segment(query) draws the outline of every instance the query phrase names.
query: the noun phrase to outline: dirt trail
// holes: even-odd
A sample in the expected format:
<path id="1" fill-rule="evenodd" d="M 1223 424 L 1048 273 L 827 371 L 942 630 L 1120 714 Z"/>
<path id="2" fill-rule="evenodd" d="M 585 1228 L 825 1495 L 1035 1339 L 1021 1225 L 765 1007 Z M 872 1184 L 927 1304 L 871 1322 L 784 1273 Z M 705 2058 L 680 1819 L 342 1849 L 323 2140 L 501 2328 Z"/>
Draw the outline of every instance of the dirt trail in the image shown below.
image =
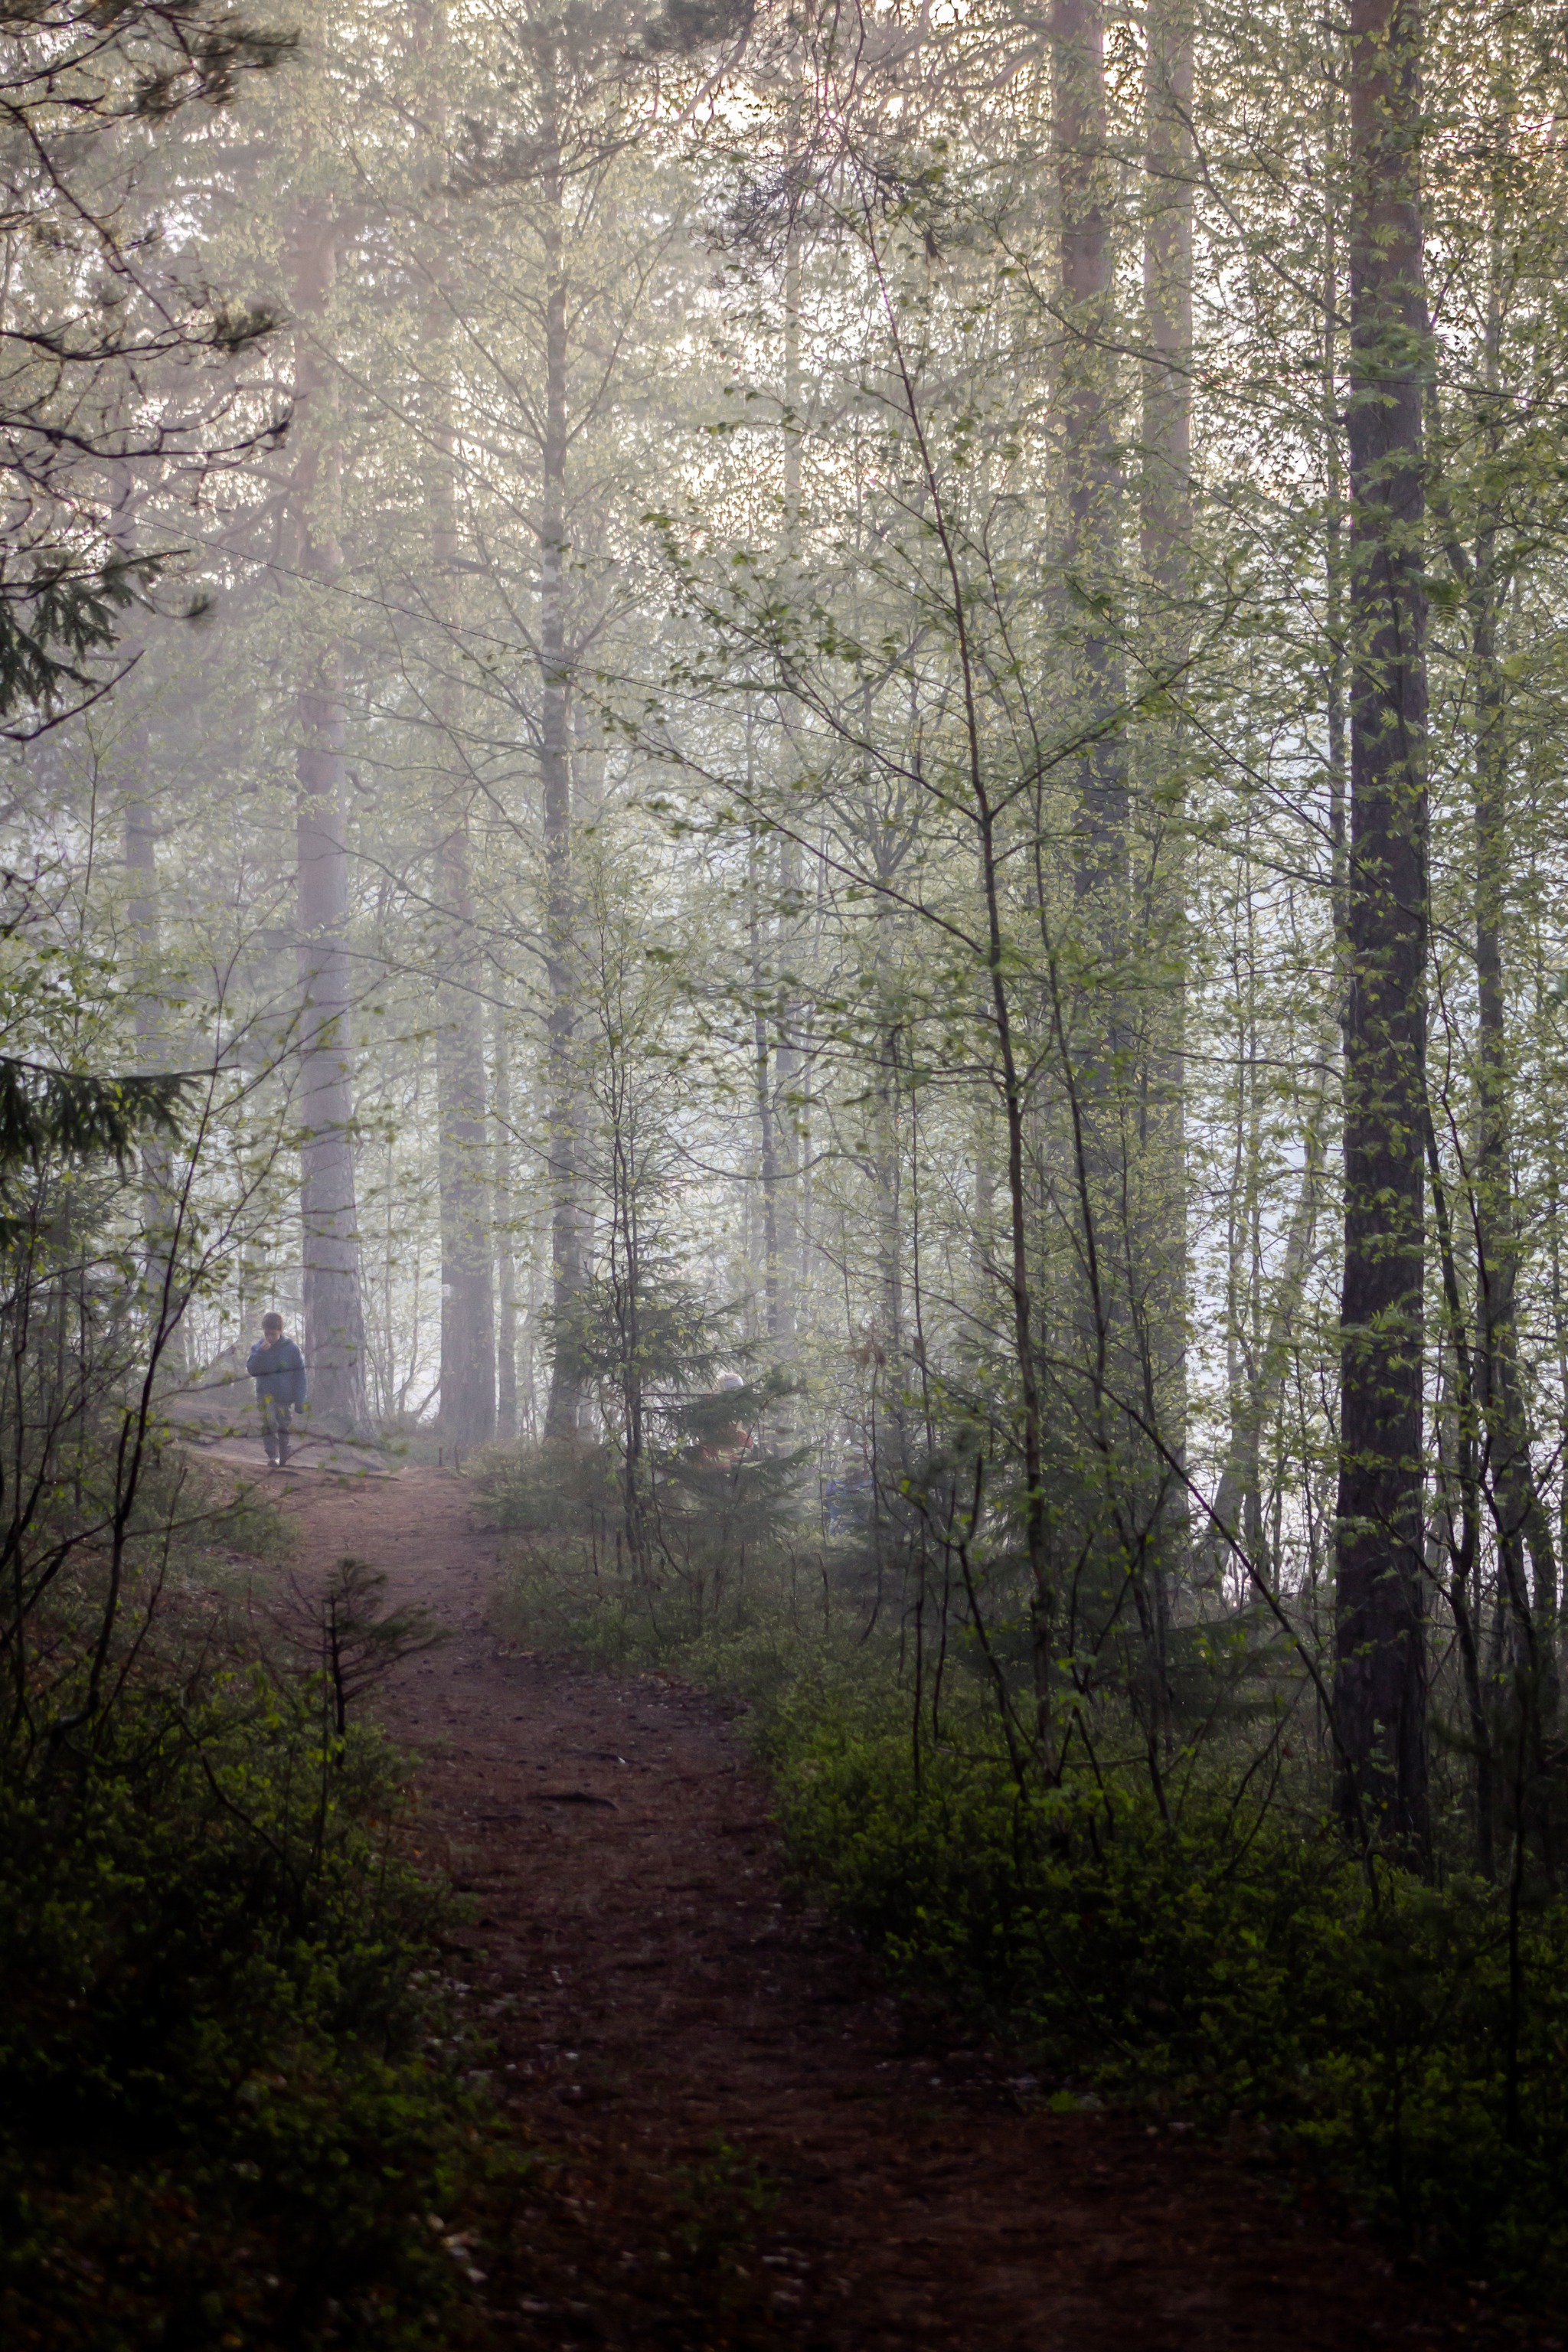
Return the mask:
<path id="1" fill-rule="evenodd" d="M 388 1725 L 419 1751 L 425 1816 L 459 1885 L 479 1896 L 480 1918 L 459 1967 L 501 2044 L 498 2085 L 523 2136 L 570 2158 L 521 2221 L 528 2245 L 488 2286 L 499 2341 L 529 2348 L 595 2342 L 626 2347 L 778 2346 L 806 2352 L 1160 2352 L 1503 2343 L 1553 2347 L 1554 2339 L 1486 2306 L 1486 2294 L 1410 2275 L 1363 2231 L 1299 2211 L 1182 2132 L 1113 2115 L 1052 2116 L 1036 2106 L 1003 2053 L 970 2045 L 888 1998 L 873 1961 L 829 1920 L 788 1907 L 766 1786 L 746 1759 L 721 1706 L 656 1677 L 621 1679 L 549 1655 L 507 1655 L 487 1621 L 497 1549 L 452 1475 L 413 1469 L 394 1481 L 350 1483 L 308 1473 L 279 1482 L 311 1570 L 353 1551 L 388 1571 L 396 1598 L 425 1601 L 458 1634 L 441 1652 L 404 1667 L 384 1703 Z M 743 2273 L 715 2288 L 689 2234 L 712 2194 L 696 2186 L 720 2139 L 766 2171 L 779 2195 L 732 2252 Z"/>

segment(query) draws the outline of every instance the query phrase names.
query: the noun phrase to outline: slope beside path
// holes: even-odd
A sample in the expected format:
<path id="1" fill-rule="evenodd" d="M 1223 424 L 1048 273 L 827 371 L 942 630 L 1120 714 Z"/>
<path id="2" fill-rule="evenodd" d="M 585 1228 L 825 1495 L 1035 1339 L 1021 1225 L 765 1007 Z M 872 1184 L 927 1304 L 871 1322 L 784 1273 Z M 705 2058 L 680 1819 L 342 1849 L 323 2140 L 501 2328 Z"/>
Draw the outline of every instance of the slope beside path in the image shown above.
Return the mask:
<path id="1" fill-rule="evenodd" d="M 660 1676 L 619 1677 L 555 1655 L 510 1654 L 489 1620 L 498 1545 L 452 1474 L 412 1468 L 389 1483 L 304 1474 L 275 1482 L 277 1497 L 297 1521 L 307 1575 L 352 1552 L 386 1571 L 395 1601 L 423 1601 L 454 1630 L 445 1648 L 403 1665 L 381 1701 L 387 1727 L 416 1751 L 427 1843 L 479 1906 L 453 1963 L 498 2046 L 496 2086 L 523 2140 L 557 2155 L 484 2284 L 489 2341 L 518 2346 L 798 2347 L 798 2352 L 1279 2352 L 1281 2348 L 1528 2345 L 1556 2352 L 1552 2336 L 1488 2306 L 1484 2286 L 1431 2281 L 1361 2230 L 1301 2210 L 1176 2126 L 1114 2114 L 1051 2115 L 1004 2053 L 889 1995 L 873 1961 L 829 1917 L 791 1906 L 764 1780 L 747 1759 L 723 1706 Z"/>

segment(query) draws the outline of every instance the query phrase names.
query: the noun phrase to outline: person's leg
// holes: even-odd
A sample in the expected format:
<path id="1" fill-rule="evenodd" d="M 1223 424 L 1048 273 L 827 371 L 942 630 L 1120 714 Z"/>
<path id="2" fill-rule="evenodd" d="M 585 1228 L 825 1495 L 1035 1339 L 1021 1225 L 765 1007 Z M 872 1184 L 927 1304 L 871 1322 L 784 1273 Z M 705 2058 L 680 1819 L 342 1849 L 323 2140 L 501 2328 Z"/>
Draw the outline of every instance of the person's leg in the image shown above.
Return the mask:
<path id="1" fill-rule="evenodd" d="M 278 1409 L 275 1399 L 264 1394 L 260 1401 L 263 1444 L 268 1463 L 277 1464 L 279 1460 L 279 1440 L 277 1420 Z"/>
<path id="2" fill-rule="evenodd" d="M 287 1402 L 280 1402 L 276 1408 L 278 1425 L 279 1458 L 280 1466 L 288 1465 L 290 1451 L 291 1407 Z"/>

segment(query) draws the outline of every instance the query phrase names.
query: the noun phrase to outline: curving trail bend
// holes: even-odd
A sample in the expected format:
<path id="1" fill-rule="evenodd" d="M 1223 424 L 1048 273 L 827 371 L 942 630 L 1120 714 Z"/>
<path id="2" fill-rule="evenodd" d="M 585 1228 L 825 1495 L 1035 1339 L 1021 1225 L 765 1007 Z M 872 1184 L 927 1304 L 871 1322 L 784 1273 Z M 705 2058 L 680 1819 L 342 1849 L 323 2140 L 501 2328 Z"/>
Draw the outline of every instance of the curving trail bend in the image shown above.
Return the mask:
<path id="1" fill-rule="evenodd" d="M 826 1917 L 789 1906 L 765 1783 L 731 1734 L 726 1708 L 662 1677 L 620 1678 L 558 1656 L 509 1654 L 486 1619 L 497 1549 L 452 1474 L 409 1468 L 395 1478 L 349 1480 L 307 1471 L 281 1484 L 308 1574 L 353 1551 L 387 1570 L 395 1600 L 425 1601 L 455 1630 L 447 1646 L 404 1666 L 382 1699 L 388 1727 L 414 1748 L 431 1848 L 479 1902 L 479 1922 L 453 1963 L 500 2044 L 497 2087 L 525 2141 L 558 2153 L 482 2287 L 481 2339 L 518 2347 L 792 2347 L 792 2352 L 1281 2352 L 1281 2347 L 1555 2346 L 1552 2336 L 1488 2305 L 1484 2289 L 1425 2277 L 1356 2228 L 1285 2204 L 1277 2190 L 1179 2130 L 1115 2115 L 1054 2116 L 1034 2105 L 1016 2063 L 889 1996 L 869 1957 Z M 761 2176 L 774 2201 L 748 2196 Z"/>

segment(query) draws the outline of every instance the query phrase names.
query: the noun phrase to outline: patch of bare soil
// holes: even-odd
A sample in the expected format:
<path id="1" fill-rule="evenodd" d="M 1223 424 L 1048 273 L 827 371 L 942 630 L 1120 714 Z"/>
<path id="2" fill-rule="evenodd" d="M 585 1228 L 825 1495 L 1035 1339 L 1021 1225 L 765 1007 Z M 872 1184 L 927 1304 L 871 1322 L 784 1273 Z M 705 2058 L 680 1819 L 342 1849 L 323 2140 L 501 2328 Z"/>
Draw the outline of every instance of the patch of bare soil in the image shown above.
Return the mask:
<path id="1" fill-rule="evenodd" d="M 509 1654 L 486 1620 L 497 1547 L 452 1475 L 412 1469 L 390 1483 L 337 1481 L 308 1471 L 276 1482 L 299 1527 L 307 1571 L 353 1552 L 388 1572 L 395 1600 L 424 1601 L 456 1631 L 447 1648 L 405 1666 L 382 1702 L 389 1727 L 414 1748 L 431 1844 L 480 1909 L 457 1966 L 500 2045 L 495 2086 L 524 2141 L 553 2152 L 484 2286 L 490 2341 L 514 2346 L 787 2347 L 790 2352 L 1024 2351 L 1279 2352 L 1281 2347 L 1554 2345 L 1551 2336 L 1489 2306 L 1485 2288 L 1427 2278 L 1361 2230 L 1300 2209 L 1184 2132 L 1114 2113 L 1056 2116 L 1037 2106 L 1004 2051 L 973 2045 L 889 1995 L 874 1960 L 827 1916 L 790 1907 L 766 1782 L 746 1759 L 721 1706 L 661 1677 L 618 1678 L 558 1656 Z M 752 2194 L 758 2167 L 775 2201 Z"/>

